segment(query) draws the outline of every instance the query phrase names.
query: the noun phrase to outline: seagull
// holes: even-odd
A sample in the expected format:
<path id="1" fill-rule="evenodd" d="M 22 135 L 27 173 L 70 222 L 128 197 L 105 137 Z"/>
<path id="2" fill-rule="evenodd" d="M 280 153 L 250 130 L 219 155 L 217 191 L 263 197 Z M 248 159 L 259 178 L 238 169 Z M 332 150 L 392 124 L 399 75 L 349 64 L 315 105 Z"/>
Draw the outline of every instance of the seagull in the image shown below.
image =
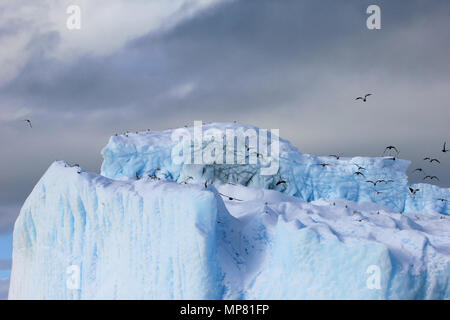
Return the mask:
<path id="1" fill-rule="evenodd" d="M 353 173 L 356 175 L 360 175 L 364 177 L 366 176 L 362 173 L 363 172 L 358 171 Z"/>
<path id="2" fill-rule="evenodd" d="M 447 199 L 439 198 L 435 200 L 437 200 L 443 202 L 449 202 Z"/>
<path id="3" fill-rule="evenodd" d="M 438 177 L 436 176 L 431 176 L 427 175 L 429 176 L 425 176 L 423 180 L 425 180 L 429 178 L 431 180 L 435 179 L 439 181 L 440 181 Z"/>
<path id="4" fill-rule="evenodd" d="M 276 185 L 277 186 L 281 184 L 286 184 L 286 181 L 282 180 L 281 180 L 277 182 Z"/>
<path id="5" fill-rule="evenodd" d="M 320 163 L 322 164 L 317 164 L 323 167 L 324 168 L 327 166 L 331 165 L 327 163 Z"/>
<path id="6" fill-rule="evenodd" d="M 373 184 L 375 187 L 376 185 L 378 182 L 379 181 L 375 182 L 370 180 L 368 180 L 365 182 Z"/>
<path id="7" fill-rule="evenodd" d="M 357 165 L 358 171 L 362 170 L 366 170 L 367 172 L 367 169 L 355 163 L 354 164 L 356 167 Z"/>
<path id="8" fill-rule="evenodd" d="M 338 155 L 328 155 L 331 157 L 335 157 L 338 161 L 340 158 L 340 156 Z"/>
<path id="9" fill-rule="evenodd" d="M 425 157 L 423 160 L 425 161 L 430 160 L 432 159 L 429 157 Z"/>
<path id="10" fill-rule="evenodd" d="M 445 153 L 450 151 L 449 149 L 446 149 L 446 143 L 445 141 L 443 147 L 442 152 Z"/>
<path id="11" fill-rule="evenodd" d="M 27 122 L 30 127 L 31 129 L 32 127 L 32 125 L 31 120 L 27 119 L 23 120 L 26 122 Z"/>
<path id="12" fill-rule="evenodd" d="M 434 161 L 440 164 L 440 161 L 438 159 L 432 158 L 434 159 L 430 159 L 430 163 L 432 163 Z"/>
<path id="13" fill-rule="evenodd" d="M 395 182 L 392 180 L 387 180 L 382 179 L 375 181 L 378 183 L 386 183 L 384 184 Z"/>
<path id="14" fill-rule="evenodd" d="M 363 97 L 358 97 L 354 100 L 363 100 L 361 101 L 365 102 L 367 101 L 367 97 L 371 96 L 373 94 L 367 94 Z"/>
<path id="15" fill-rule="evenodd" d="M 409 186 L 409 190 L 412 195 L 415 196 L 418 191 L 420 191 L 420 189 L 414 189 L 410 187 Z"/>
<path id="16" fill-rule="evenodd" d="M 416 171 L 420 172 L 424 172 L 424 170 L 422 168 L 418 168 L 416 169 L 412 172 L 416 172 Z"/>
<path id="17" fill-rule="evenodd" d="M 228 196 L 221 193 L 219 193 L 220 195 L 227 198 L 231 201 L 233 200 L 240 201 L 244 201 L 242 200 Z"/>
<path id="18" fill-rule="evenodd" d="M 394 150 L 395 150 L 395 151 L 397 154 L 398 156 L 399 152 L 398 149 L 394 146 L 390 145 L 392 146 L 388 146 L 386 147 L 384 153 L 383 151 L 383 156 L 389 149 L 389 151 Z"/>

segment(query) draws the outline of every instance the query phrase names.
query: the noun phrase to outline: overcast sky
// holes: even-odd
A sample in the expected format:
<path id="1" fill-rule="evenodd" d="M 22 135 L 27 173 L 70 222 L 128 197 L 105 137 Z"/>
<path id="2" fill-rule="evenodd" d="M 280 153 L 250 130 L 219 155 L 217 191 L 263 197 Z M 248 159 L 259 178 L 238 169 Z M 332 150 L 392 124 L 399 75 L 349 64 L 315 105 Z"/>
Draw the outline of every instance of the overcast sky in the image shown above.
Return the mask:
<path id="1" fill-rule="evenodd" d="M 86 169 L 98 172 L 101 164 L 100 151 L 111 135 L 127 130 L 162 129 L 192 124 L 194 120 L 213 121 L 237 121 L 267 128 L 279 128 L 281 136 L 288 139 L 303 152 L 324 155 L 339 153 L 345 156 L 379 156 L 388 144 L 400 148 L 400 157 L 412 160 L 414 167 L 426 165 L 420 160 L 426 155 L 438 156 L 442 163 L 428 170 L 441 178 L 440 186 L 450 187 L 450 155 L 440 152 L 444 140 L 450 141 L 450 2 L 446 0 L 419 1 L 309 0 L 228 0 L 99 0 L 93 1 L 3 0 L 0 5 L 0 154 L 0 232 L 9 232 L 22 204 L 38 180 L 54 160 L 65 160 L 82 165 Z M 366 9 L 371 3 L 381 6 L 382 30 L 368 30 Z M 81 30 L 69 31 L 66 26 L 68 4 L 78 4 L 81 8 Z M 367 103 L 355 102 L 355 96 L 373 92 Z M 33 129 L 29 128 L 23 119 L 32 119 Z"/>

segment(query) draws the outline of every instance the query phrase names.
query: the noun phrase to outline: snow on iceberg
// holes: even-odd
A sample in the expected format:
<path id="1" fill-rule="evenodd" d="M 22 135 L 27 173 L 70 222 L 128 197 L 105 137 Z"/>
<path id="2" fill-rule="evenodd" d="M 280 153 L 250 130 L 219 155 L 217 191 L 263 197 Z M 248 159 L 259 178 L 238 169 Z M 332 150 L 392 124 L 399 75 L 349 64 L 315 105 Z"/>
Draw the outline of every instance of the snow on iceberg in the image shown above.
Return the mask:
<path id="1" fill-rule="evenodd" d="M 61 161 L 54 163 L 38 183 L 24 204 L 14 229 L 13 260 L 9 299 L 391 299 L 450 299 L 450 219 L 440 213 L 448 213 L 445 205 L 432 201 L 449 191 L 428 185 L 418 185 L 422 192 L 414 198 L 407 195 L 406 161 L 362 158 L 335 160 L 301 154 L 286 141 L 280 139 L 280 170 L 276 177 L 260 176 L 257 165 L 175 165 L 170 161 L 171 131 L 113 137 L 103 152 L 105 159 L 101 175 L 90 173 Z M 394 183 L 383 184 L 385 197 L 376 198 L 354 174 L 354 162 L 367 169 L 367 179 L 393 179 Z M 70 286 L 68 271 L 73 266 L 79 269 L 79 287 Z M 325 170 L 316 164 L 323 161 L 334 164 Z M 289 183 L 276 186 L 276 179 L 285 179 Z M 220 128 L 237 126 L 233 124 L 216 124 Z M 405 212 L 398 212 L 398 204 Z"/>

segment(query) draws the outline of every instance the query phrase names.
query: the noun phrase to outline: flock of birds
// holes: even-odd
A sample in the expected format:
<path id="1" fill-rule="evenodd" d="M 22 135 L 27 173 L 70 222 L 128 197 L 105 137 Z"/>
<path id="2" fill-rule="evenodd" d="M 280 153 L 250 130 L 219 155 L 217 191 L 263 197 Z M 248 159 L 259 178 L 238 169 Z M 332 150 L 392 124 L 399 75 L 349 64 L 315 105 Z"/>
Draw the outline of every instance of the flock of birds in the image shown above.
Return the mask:
<path id="1" fill-rule="evenodd" d="M 382 155 L 387 160 L 395 161 L 400 152 L 398 148 L 392 145 L 386 147 Z M 376 189 L 376 186 L 381 183 L 386 184 L 395 182 L 392 180 L 379 179 L 377 180 L 366 180 L 366 183 L 372 184 L 377 195 L 378 195 L 384 192 Z M 420 167 L 413 170 L 412 173 L 420 173 L 424 174 L 423 180 L 435 180 L 440 181 L 440 179 L 435 175 L 426 174 L 423 168 Z M 353 174 L 357 176 L 366 177 L 364 173 L 367 169 L 355 163 L 352 163 L 357 167 Z M 427 161 L 432 164 L 433 163 L 439 164 L 441 163 L 439 159 L 427 156 L 422 160 Z M 148 175 L 148 178 L 154 180 L 161 180 L 156 174 L 156 172 L 162 169 L 158 168 L 152 173 Z M 363 102 L 367 102 L 368 97 L 373 95 L 369 93 L 362 96 L 360 96 L 355 99 L 356 101 L 360 100 Z M 410 194 L 415 197 L 420 190 L 409 187 Z M 229 200 L 244 201 L 239 199 L 219 193 L 220 195 L 229 199 Z M 444 142 L 441 152 L 446 153 L 450 151 L 446 146 L 446 142 Z M 288 184 L 285 180 L 280 180 L 274 185 L 276 186 Z M 319 163 L 318 165 L 324 168 L 332 165 L 329 163 Z M 23 119 L 28 124 L 30 128 L 33 128 L 32 123 L 30 119 Z M 338 154 L 328 155 L 340 160 L 341 156 Z M 446 199 L 440 198 L 436 201 L 446 202 L 450 201 Z M 186 184 L 188 181 L 194 177 L 189 177 L 181 183 Z M 261 153 L 253 152 L 258 158 L 263 156 Z M 389 157 L 385 157 L 385 155 L 395 151 L 395 155 L 389 155 Z M 137 172 L 136 175 L 136 179 L 138 180 L 142 178 Z M 127 138 L 130 132 L 128 131 L 123 134 Z M 81 175 L 81 168 L 76 172 Z M 208 187 L 207 181 L 205 181 L 205 188 Z M 250 147 L 246 146 L 247 151 L 250 151 Z M 76 164 L 70 167 L 80 167 Z M 150 129 L 146 130 L 150 132 Z M 118 134 L 114 135 L 118 137 Z"/>

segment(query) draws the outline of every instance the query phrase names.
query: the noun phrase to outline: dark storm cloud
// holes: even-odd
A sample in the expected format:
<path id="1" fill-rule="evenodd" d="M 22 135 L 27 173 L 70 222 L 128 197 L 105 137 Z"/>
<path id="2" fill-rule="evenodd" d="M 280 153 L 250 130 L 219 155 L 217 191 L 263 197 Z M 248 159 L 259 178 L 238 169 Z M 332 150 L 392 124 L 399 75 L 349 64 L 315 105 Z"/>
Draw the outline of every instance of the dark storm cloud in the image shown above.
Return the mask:
<path id="1" fill-rule="evenodd" d="M 282 135 L 296 144 L 301 151 L 322 154 L 341 152 L 348 155 L 378 156 L 387 144 L 399 144 L 402 157 L 414 160 L 418 166 L 423 154 L 433 153 L 437 155 L 444 139 L 448 139 L 450 66 L 448 62 L 450 30 L 449 1 L 275 1 L 261 0 L 257 1 L 235 1 L 214 8 L 164 33 L 153 33 L 132 41 L 123 48 L 107 56 L 92 56 L 87 54 L 70 61 L 51 59 L 44 50 L 58 45 L 59 39 L 56 33 L 43 34 L 32 42 L 32 56 L 17 78 L 0 88 L 0 104 L 27 108 L 36 124 L 32 134 L 21 122 L 3 121 L 0 130 L 2 145 L 14 140 L 0 163 L 4 167 L 14 164 L 11 171 L 0 173 L 1 188 L 7 191 L 0 195 L 0 203 L 21 203 L 52 160 L 63 159 L 79 163 L 97 172 L 101 159 L 98 153 L 111 134 L 129 129 L 163 128 L 183 125 L 195 119 L 222 121 L 238 120 L 268 128 L 280 128 Z M 366 7 L 377 3 L 382 9 L 382 30 L 371 31 L 366 28 Z M 449 161 L 443 161 L 442 169 L 435 169 L 443 185 L 450 186 Z M 373 90 L 374 97 L 366 104 L 354 103 L 355 96 Z"/>

